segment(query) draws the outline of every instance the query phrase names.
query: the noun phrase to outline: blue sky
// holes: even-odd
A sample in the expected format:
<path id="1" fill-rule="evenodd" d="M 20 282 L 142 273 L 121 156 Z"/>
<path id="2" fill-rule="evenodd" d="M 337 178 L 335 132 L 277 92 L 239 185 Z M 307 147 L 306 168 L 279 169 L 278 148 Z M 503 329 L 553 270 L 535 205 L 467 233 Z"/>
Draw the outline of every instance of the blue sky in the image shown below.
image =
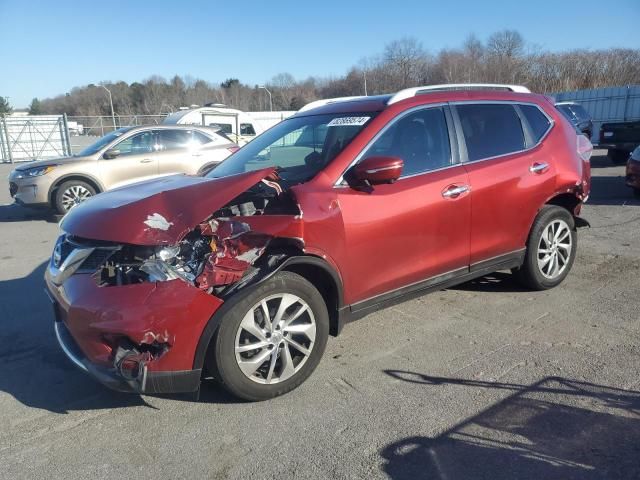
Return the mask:
<path id="1" fill-rule="evenodd" d="M 351 1 L 347 0 L 285 1 L 174 1 L 66 1 L 0 0 L 0 95 L 7 96 L 14 107 L 25 107 L 34 96 L 42 98 L 68 92 L 72 87 L 103 81 L 138 81 L 157 73 L 167 78 L 179 73 L 217 83 L 229 77 L 236 77 L 249 84 L 263 83 L 279 72 L 289 72 L 296 77 L 340 75 L 362 58 L 380 53 L 387 42 L 406 36 L 416 37 L 431 51 L 458 46 L 470 32 L 483 40 L 494 31 L 506 28 L 519 30 L 527 41 L 549 50 L 620 47 L 640 48 L 640 0 L 597 1 L 539 0 L 524 2 L 517 0 L 495 2 L 475 0 L 439 1 Z"/>

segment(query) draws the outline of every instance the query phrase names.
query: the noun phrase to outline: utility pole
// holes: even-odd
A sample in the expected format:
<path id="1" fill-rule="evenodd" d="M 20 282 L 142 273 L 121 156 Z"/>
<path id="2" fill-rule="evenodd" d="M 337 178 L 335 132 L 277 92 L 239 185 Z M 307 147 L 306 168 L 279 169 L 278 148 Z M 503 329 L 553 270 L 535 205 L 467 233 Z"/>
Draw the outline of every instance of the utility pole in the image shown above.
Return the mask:
<path id="1" fill-rule="evenodd" d="M 112 94 L 111 94 L 110 90 L 103 85 L 98 85 L 102 88 L 107 91 L 109 98 L 110 103 L 111 113 L 113 124 L 114 131 L 116 128 L 115 114 L 114 110 L 112 98 Z"/>
<path id="2" fill-rule="evenodd" d="M 365 96 L 368 96 L 367 87 L 367 81 L 366 70 L 367 69 L 363 70 L 364 82 L 364 92 Z"/>
<path id="3" fill-rule="evenodd" d="M 273 111 L 272 96 L 271 92 L 263 85 L 257 87 L 260 89 L 263 89 L 268 93 L 269 97 L 270 107 L 270 111 Z"/>

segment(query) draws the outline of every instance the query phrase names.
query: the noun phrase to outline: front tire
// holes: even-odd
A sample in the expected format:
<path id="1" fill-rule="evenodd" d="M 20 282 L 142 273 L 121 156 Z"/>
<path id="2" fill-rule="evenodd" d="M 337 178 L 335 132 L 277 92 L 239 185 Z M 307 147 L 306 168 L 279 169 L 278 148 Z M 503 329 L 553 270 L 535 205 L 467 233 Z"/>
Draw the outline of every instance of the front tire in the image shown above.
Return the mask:
<path id="1" fill-rule="evenodd" d="M 577 235 L 573 216 L 564 208 L 553 205 L 546 205 L 539 212 L 534 222 L 529 236 L 524 263 L 515 273 L 517 279 L 525 286 L 534 290 L 545 290 L 559 285 L 567 276 L 574 262 L 577 248 Z"/>
<path id="2" fill-rule="evenodd" d="M 97 193 L 93 186 L 83 181 L 77 180 L 71 180 L 63 183 L 57 188 L 54 197 L 54 207 L 57 212 L 62 215 L 66 214 L 69 210 L 78 204 L 83 202 Z"/>
<path id="3" fill-rule="evenodd" d="M 212 348 L 206 359 L 207 367 L 227 390 L 239 398 L 251 401 L 261 401 L 281 395 L 295 389 L 307 379 L 317 366 L 324 352 L 329 332 L 329 317 L 323 298 L 315 287 L 303 277 L 290 272 L 279 272 L 268 280 L 239 294 L 228 301 L 213 342 Z"/>

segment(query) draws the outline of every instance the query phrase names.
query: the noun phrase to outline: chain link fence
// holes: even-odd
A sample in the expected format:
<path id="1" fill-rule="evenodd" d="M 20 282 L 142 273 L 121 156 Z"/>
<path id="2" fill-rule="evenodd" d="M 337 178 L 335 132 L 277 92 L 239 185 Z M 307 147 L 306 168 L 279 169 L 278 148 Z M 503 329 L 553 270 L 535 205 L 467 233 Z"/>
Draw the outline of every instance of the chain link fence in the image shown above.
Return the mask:
<path id="1" fill-rule="evenodd" d="M 74 136 L 82 135 L 100 137 L 118 128 L 129 126 L 156 125 L 161 124 L 167 115 L 117 115 L 111 116 L 68 116 L 68 125 L 70 134 Z"/>
<path id="2" fill-rule="evenodd" d="M 66 115 L 49 115 L 27 116 L 13 115 L 11 116 L 0 116 L 0 162 L 7 163 L 30 161 L 71 155 L 71 150 Z"/>

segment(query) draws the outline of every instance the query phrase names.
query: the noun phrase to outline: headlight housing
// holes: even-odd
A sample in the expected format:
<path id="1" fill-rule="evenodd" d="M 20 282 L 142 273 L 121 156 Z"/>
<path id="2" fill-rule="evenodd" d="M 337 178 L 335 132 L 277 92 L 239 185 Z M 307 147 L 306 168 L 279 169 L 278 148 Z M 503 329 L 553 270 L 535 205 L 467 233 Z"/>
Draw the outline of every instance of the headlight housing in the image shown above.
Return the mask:
<path id="1" fill-rule="evenodd" d="M 49 165 L 45 166 L 34 167 L 24 170 L 16 171 L 16 178 L 19 179 L 36 177 L 44 175 L 48 173 L 54 169 L 57 165 Z"/>

